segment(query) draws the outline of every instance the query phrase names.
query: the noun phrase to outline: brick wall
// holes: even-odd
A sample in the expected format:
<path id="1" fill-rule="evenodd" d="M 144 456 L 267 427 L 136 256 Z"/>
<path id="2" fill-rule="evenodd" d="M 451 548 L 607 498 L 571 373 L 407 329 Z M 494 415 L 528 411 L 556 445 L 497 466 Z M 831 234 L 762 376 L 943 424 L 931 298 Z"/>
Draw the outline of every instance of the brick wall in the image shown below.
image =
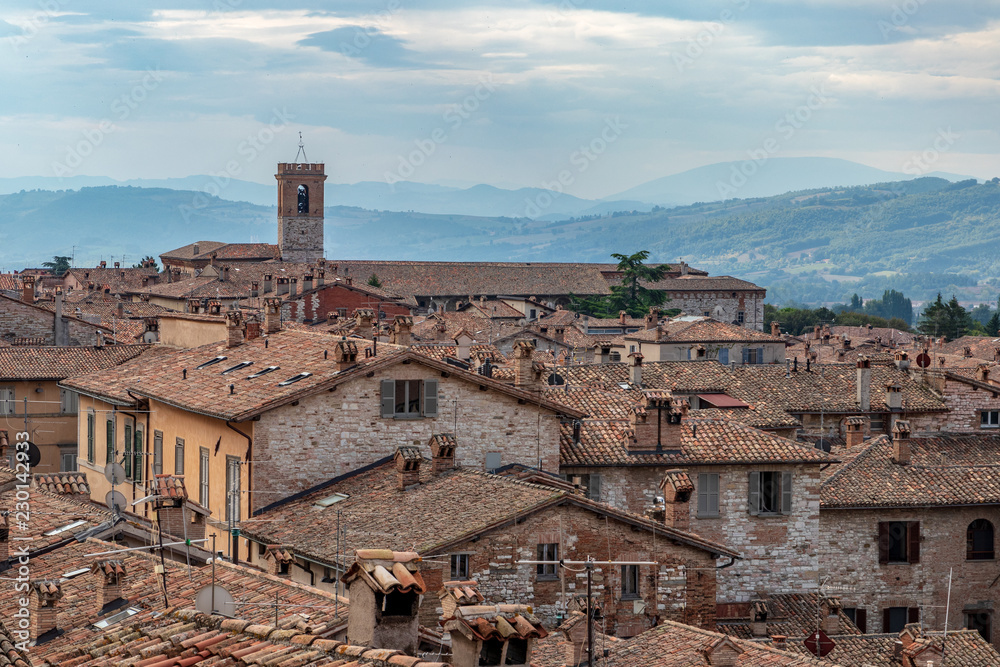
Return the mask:
<path id="1" fill-rule="evenodd" d="M 500 602 L 530 604 L 548 627 L 556 627 L 565 600 L 570 610 L 579 609 L 577 598 L 586 594 L 586 572 L 564 572 L 564 578 L 539 581 L 535 565 L 517 565 L 517 560 L 536 560 L 538 543 L 560 543 L 559 558 L 583 561 L 589 556 L 597 560 L 625 560 L 656 561 L 660 566 L 639 566 L 639 599 L 623 599 L 620 566 L 594 566 L 592 589 L 600 603 L 606 622 L 596 625 L 598 630 L 621 636 L 631 636 L 653 626 L 657 619 L 667 619 L 714 629 L 715 611 L 715 562 L 707 552 L 689 546 L 675 544 L 652 534 L 579 507 L 564 505 L 526 517 L 524 521 L 447 549 L 447 553 L 469 553 L 469 573 L 490 605 Z M 442 581 L 450 579 L 450 556 L 423 562 L 422 574 L 432 593 L 425 596 L 420 618 L 423 624 L 433 626 L 442 612 L 436 593 Z"/>
<path id="2" fill-rule="evenodd" d="M 738 312 L 744 312 L 744 326 L 757 330 L 763 330 L 764 318 L 763 314 L 764 292 L 736 292 L 734 297 L 732 292 L 719 291 L 715 292 L 687 292 L 670 290 L 667 294 L 670 300 L 664 304 L 664 308 L 678 308 L 690 315 L 702 315 L 707 312 L 715 319 L 731 323 L 738 321 Z"/>
<path id="3" fill-rule="evenodd" d="M 55 313 L 14 300 L 0 297 L 0 339 L 28 337 L 41 337 L 46 345 L 56 345 L 54 328 Z M 70 345 L 79 346 L 91 346 L 95 344 L 98 327 L 72 318 L 64 318 L 67 324 Z"/>
<path id="4" fill-rule="evenodd" d="M 298 405 L 287 405 L 264 414 L 254 425 L 254 453 L 258 474 L 267 476 L 269 503 L 390 455 L 401 445 L 417 445 L 429 459 L 428 440 L 433 433 L 455 432 L 458 440 L 457 464 L 483 470 L 487 452 L 501 452 L 501 465 L 518 462 L 536 466 L 540 455 L 543 469 L 554 471 L 558 469 L 559 420 L 552 412 L 537 407 L 491 389 L 482 392 L 478 385 L 451 377 L 443 378 L 440 372 L 415 363 L 396 365 L 339 386 L 334 390 L 302 399 Z M 380 380 L 385 379 L 432 379 L 439 380 L 438 417 L 402 420 L 380 417 Z"/>
<path id="5" fill-rule="evenodd" d="M 282 317 L 283 321 L 308 322 L 326 320 L 329 313 L 341 308 L 346 309 L 347 316 L 353 316 L 354 311 L 359 308 L 370 308 L 374 310 L 381 308 L 386 318 L 390 320 L 397 315 L 410 315 L 410 309 L 404 305 L 380 299 L 371 295 L 334 284 L 327 284 L 321 289 L 315 290 L 292 301 L 287 301 L 282 304 Z M 361 332 L 367 335 L 371 332 Z"/>
<path id="6" fill-rule="evenodd" d="M 949 631 L 966 627 L 965 607 L 985 602 L 995 609 L 1000 602 L 1000 592 L 994 584 L 997 575 L 996 560 L 966 561 L 966 530 L 974 519 L 986 519 L 1000 527 L 1000 507 L 953 507 L 935 509 L 839 510 L 821 510 L 819 548 L 821 577 L 832 585 L 843 586 L 848 591 L 839 593 L 844 606 L 867 608 L 868 632 L 882 632 L 882 609 L 893 606 L 921 607 L 920 620 L 926 629 L 943 630 L 947 600 L 949 571 L 953 570 L 949 624 Z M 920 563 L 904 563 L 878 564 L 878 525 L 879 521 L 920 521 Z M 998 619 L 993 617 L 993 645 L 1000 645 L 1000 632 L 997 628 Z"/>
<path id="7" fill-rule="evenodd" d="M 741 554 L 744 559 L 718 573 L 718 593 L 720 601 L 729 602 L 747 601 L 753 598 L 756 590 L 763 589 L 773 593 L 793 593 L 816 589 L 820 478 L 818 466 L 796 465 L 768 465 L 762 466 L 734 465 L 730 466 L 693 466 L 685 468 L 695 488 L 689 506 L 691 532 L 725 545 Z M 601 501 L 640 514 L 652 506 L 666 467 L 592 468 L 564 468 L 560 471 L 568 475 L 592 473 L 601 474 Z M 778 471 L 793 472 L 792 514 L 775 516 L 751 516 L 748 511 L 748 474 L 754 471 Z M 719 473 L 719 518 L 701 518 L 697 516 L 698 473 Z"/>
<path id="8" fill-rule="evenodd" d="M 937 384 L 949 409 L 949 413 L 940 416 L 936 430 L 958 433 L 972 433 L 976 432 L 995 433 L 995 430 L 980 429 L 980 412 L 985 411 L 991 411 L 1000 410 L 1000 386 L 995 393 L 961 382 L 949 379 L 942 379 Z"/>

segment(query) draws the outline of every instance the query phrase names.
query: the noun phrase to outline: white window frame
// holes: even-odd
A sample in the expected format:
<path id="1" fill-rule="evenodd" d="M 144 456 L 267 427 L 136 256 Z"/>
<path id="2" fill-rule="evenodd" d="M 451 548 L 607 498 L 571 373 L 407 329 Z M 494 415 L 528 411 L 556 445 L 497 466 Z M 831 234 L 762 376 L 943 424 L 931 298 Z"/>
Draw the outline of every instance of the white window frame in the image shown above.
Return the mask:
<path id="1" fill-rule="evenodd" d="M 1000 428 L 1000 410 L 984 410 L 980 412 L 981 418 L 980 428 L 987 429 L 991 429 Z"/>

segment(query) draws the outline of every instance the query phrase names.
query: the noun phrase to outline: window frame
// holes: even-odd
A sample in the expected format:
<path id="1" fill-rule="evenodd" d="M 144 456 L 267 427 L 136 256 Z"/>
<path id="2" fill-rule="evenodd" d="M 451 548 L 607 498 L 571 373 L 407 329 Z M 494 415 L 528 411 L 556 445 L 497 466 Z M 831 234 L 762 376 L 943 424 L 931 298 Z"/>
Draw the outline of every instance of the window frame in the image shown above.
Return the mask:
<path id="1" fill-rule="evenodd" d="M 96 413 L 92 408 L 87 411 L 87 423 L 86 427 L 87 431 L 87 462 L 91 464 L 95 464 L 95 458 L 96 454 L 95 450 L 96 428 Z"/>
<path id="2" fill-rule="evenodd" d="M 878 526 L 878 560 L 880 565 L 918 564 L 920 560 L 920 521 L 879 521 Z M 905 548 L 905 559 L 901 559 L 899 555 L 901 546 Z"/>
<path id="3" fill-rule="evenodd" d="M 450 574 L 451 580 L 456 580 L 465 581 L 469 579 L 469 567 L 470 553 L 454 553 L 450 555 Z"/>
<path id="4" fill-rule="evenodd" d="M 621 584 L 621 600 L 634 600 L 641 599 L 640 586 L 640 575 L 639 566 L 634 564 L 626 564 L 620 566 Z"/>
<path id="5" fill-rule="evenodd" d="M 0 415 L 6 415 L 10 416 L 16 414 L 16 394 L 14 386 L 7 385 L 5 386 L 0 386 Z"/>
<path id="6" fill-rule="evenodd" d="M 981 429 L 995 429 L 1000 428 L 1000 410 L 983 410 L 979 412 L 981 417 L 980 426 Z"/>
<path id="7" fill-rule="evenodd" d="M 115 441 L 116 421 L 113 412 L 106 421 L 106 451 L 105 453 L 106 457 L 105 464 L 112 464 L 116 463 L 116 445 Z"/>
<path id="8" fill-rule="evenodd" d="M 437 378 L 417 379 L 413 378 L 405 379 L 387 379 L 380 380 L 380 413 L 382 418 L 405 420 L 437 417 L 440 397 L 440 386 Z M 402 387 L 404 395 L 403 400 L 404 412 L 397 412 L 398 402 L 397 397 Z M 416 399 L 416 410 L 408 410 L 414 400 L 409 393 L 415 388 L 417 394 Z"/>
<path id="9" fill-rule="evenodd" d="M 748 513 L 753 516 L 764 517 L 774 517 L 791 515 L 793 511 L 793 503 L 794 481 L 792 472 L 776 470 L 751 471 L 748 475 Z M 764 510 L 764 497 L 765 485 L 767 492 L 776 503 L 768 509 Z M 762 475 L 769 475 L 766 479 Z"/>
<path id="10" fill-rule="evenodd" d="M 995 560 L 995 529 L 992 523 L 988 519 L 980 518 L 972 521 L 967 528 L 966 557 L 966 561 L 990 561 Z M 979 524 L 978 531 L 982 534 L 988 533 L 989 543 L 990 547 L 989 551 L 975 549 L 976 524 Z"/>
<path id="11" fill-rule="evenodd" d="M 153 476 L 162 474 L 163 470 L 163 432 L 158 430 L 154 430 L 153 447 L 153 467 L 152 472 Z"/>
<path id="12" fill-rule="evenodd" d="M 559 561 L 559 543 L 538 543 L 536 551 L 539 561 Z M 550 564 L 536 564 L 536 580 L 542 581 L 547 580 L 557 580 L 559 577 L 557 562 Z"/>
<path id="13" fill-rule="evenodd" d="M 208 509 L 210 501 L 210 453 L 208 449 L 204 447 L 199 447 L 199 504 Z"/>
<path id="14" fill-rule="evenodd" d="M 905 625 L 912 623 L 919 623 L 920 619 L 920 612 L 919 607 L 909 607 L 895 606 L 893 607 L 887 607 L 883 608 L 883 624 L 882 628 L 883 634 L 897 634 L 902 631 Z M 902 625 L 895 630 L 891 629 L 893 625 L 891 616 L 895 610 L 895 614 L 905 614 L 906 618 Z"/>
<path id="15" fill-rule="evenodd" d="M 176 437 L 175 444 L 174 459 L 175 457 L 174 474 L 177 475 L 184 475 L 185 465 L 185 442 L 184 438 Z"/>
<path id="16" fill-rule="evenodd" d="M 79 412 L 79 394 L 71 390 L 63 388 L 60 388 L 60 415 L 77 415 Z"/>
<path id="17" fill-rule="evenodd" d="M 144 467 L 144 429 L 136 423 L 133 434 L 133 463 L 132 478 L 134 482 L 142 483 L 145 472 Z"/>
<path id="18" fill-rule="evenodd" d="M 242 488 L 241 461 L 240 457 L 230 455 L 226 457 L 226 521 L 237 525 L 241 520 L 241 513 L 242 507 L 241 496 Z"/>

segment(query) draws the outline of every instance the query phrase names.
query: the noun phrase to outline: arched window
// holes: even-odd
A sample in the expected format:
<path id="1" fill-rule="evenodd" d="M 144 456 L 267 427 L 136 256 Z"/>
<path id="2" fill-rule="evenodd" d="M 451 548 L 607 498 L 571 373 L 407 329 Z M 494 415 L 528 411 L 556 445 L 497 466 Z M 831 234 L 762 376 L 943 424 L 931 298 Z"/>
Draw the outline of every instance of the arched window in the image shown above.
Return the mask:
<path id="1" fill-rule="evenodd" d="M 994 529 L 992 523 L 985 519 L 978 519 L 970 523 L 967 532 L 967 560 L 990 560 L 994 559 Z"/>
<path id="2" fill-rule="evenodd" d="M 308 214 L 309 210 L 309 195 L 307 186 L 303 185 L 299 185 L 297 190 L 298 198 L 298 205 L 297 209 L 299 214 Z"/>

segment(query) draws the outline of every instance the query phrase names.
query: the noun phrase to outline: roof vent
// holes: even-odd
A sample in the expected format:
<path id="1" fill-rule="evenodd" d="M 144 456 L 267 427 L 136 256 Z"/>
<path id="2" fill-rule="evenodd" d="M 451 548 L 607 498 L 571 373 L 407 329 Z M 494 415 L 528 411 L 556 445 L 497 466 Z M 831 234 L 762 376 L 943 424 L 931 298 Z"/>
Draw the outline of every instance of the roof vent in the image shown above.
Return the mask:
<path id="1" fill-rule="evenodd" d="M 300 373 L 282 382 L 281 382 L 276 386 L 282 387 L 290 385 L 294 383 L 312 376 L 312 373 L 304 372 L 305 373 Z"/>
<path id="2" fill-rule="evenodd" d="M 254 364 L 254 362 L 250 361 L 245 361 L 237 364 L 228 368 L 221 372 L 221 375 L 225 375 L 235 371 L 241 370 Z"/>
<path id="3" fill-rule="evenodd" d="M 220 355 L 196 367 L 196 369 L 200 370 L 213 365 L 221 362 L 227 359 L 227 356 L 223 355 Z"/>
<path id="4" fill-rule="evenodd" d="M 250 375 L 248 375 L 246 379 L 250 380 L 255 379 L 279 369 L 281 366 L 269 366 L 265 368 Z"/>

